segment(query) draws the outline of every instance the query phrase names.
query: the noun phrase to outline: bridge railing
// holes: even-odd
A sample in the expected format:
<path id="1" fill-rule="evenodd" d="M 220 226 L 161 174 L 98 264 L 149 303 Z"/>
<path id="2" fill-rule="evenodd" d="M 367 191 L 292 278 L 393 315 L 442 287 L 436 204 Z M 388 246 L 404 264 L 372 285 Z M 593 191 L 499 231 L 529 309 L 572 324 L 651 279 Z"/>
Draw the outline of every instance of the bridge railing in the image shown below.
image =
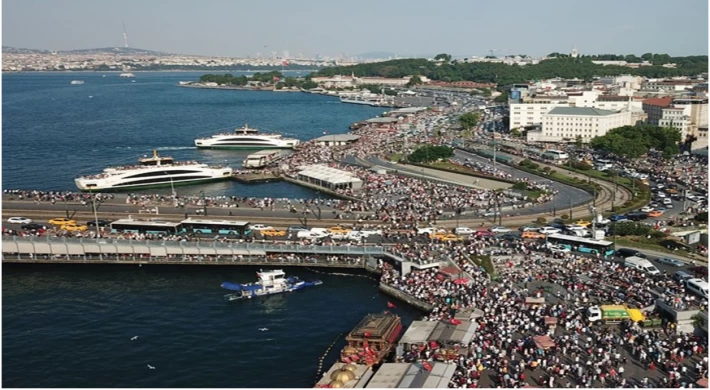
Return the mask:
<path id="1" fill-rule="evenodd" d="M 3 248 L 2 253 L 21 254 L 61 255 L 103 254 L 112 255 L 120 254 L 161 256 L 174 255 L 222 255 L 265 256 L 269 254 L 288 253 L 318 254 L 323 255 L 377 256 L 385 255 L 387 251 L 381 246 L 314 245 L 225 242 L 211 241 L 175 241 L 141 240 L 124 240 L 112 238 L 102 238 L 98 239 L 90 238 L 38 237 L 5 236 L 2 240 Z"/>

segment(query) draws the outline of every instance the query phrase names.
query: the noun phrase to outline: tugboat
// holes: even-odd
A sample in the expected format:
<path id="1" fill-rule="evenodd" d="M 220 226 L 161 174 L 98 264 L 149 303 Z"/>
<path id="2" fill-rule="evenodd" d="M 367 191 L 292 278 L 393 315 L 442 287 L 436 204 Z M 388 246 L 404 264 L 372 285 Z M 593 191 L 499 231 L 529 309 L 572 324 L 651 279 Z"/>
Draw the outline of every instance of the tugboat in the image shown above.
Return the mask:
<path id="1" fill-rule="evenodd" d="M 224 299 L 228 301 L 232 301 L 245 298 L 249 299 L 256 297 L 283 293 L 300 290 L 307 287 L 317 286 L 322 284 L 321 280 L 308 281 L 303 281 L 296 277 L 286 277 L 283 270 L 275 270 L 271 271 L 262 271 L 257 273 L 259 281 L 255 283 L 243 284 L 227 282 L 222 283 L 221 288 L 237 292 L 225 295 Z"/>
<path id="2" fill-rule="evenodd" d="M 388 312 L 383 313 L 369 314 L 346 336 L 347 345 L 341 350 L 340 361 L 347 364 L 364 364 L 370 367 L 374 366 L 378 367 L 394 350 L 396 343 L 400 336 L 403 328 L 400 317 Z"/>

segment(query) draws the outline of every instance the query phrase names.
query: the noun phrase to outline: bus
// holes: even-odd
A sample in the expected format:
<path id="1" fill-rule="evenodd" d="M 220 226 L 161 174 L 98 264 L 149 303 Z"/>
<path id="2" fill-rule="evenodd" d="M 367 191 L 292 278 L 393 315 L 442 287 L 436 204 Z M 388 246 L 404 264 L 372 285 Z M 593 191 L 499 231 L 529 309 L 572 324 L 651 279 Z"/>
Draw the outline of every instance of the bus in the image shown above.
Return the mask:
<path id="1" fill-rule="evenodd" d="M 191 218 L 182 221 L 181 223 L 186 232 L 190 233 L 209 234 L 239 236 L 247 236 L 250 232 L 250 226 L 249 222 L 237 221 L 229 221 L 225 220 L 219 221 L 214 220 L 192 219 Z"/>
<path id="2" fill-rule="evenodd" d="M 615 243 L 609 241 L 570 236 L 561 234 L 551 234 L 546 237 L 547 242 L 562 246 L 572 251 L 575 250 L 582 253 L 597 254 L 605 257 L 612 256 L 615 252 L 613 248 Z"/>
<path id="3" fill-rule="evenodd" d="M 554 150 L 550 149 L 552 150 L 546 150 L 542 155 L 543 158 L 555 161 L 564 161 L 568 159 L 569 159 L 569 155 L 566 152 L 558 150 Z"/>
<path id="4" fill-rule="evenodd" d="M 110 223 L 111 233 L 123 233 L 127 232 L 136 233 L 151 234 L 156 235 L 160 234 L 167 235 L 175 235 L 185 233 L 180 222 L 159 221 L 126 219 L 120 219 Z"/>

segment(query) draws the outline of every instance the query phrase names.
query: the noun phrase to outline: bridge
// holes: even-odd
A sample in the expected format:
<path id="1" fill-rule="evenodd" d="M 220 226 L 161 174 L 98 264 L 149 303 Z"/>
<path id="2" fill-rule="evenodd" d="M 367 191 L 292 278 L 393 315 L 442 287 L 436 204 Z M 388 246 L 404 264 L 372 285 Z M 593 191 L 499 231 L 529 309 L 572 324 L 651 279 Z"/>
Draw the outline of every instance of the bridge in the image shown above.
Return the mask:
<path id="1" fill-rule="evenodd" d="M 140 264 L 147 262 L 157 262 L 171 264 L 187 264 L 191 263 L 214 264 L 250 264 L 257 265 L 278 263 L 280 260 L 282 265 L 329 266 L 351 265 L 365 267 L 365 262 L 358 262 L 351 259 L 334 260 L 312 259 L 288 259 L 287 254 L 306 254 L 324 256 L 340 255 L 349 257 L 371 259 L 375 257 L 385 257 L 400 263 L 411 263 L 405 259 L 386 250 L 385 246 L 307 245 L 203 241 L 169 241 L 127 240 L 111 238 L 94 239 L 90 238 L 32 237 L 9 236 L 2 239 L 2 262 L 30 263 L 37 262 L 66 263 L 117 263 Z M 412 264 L 413 267 L 419 268 L 419 264 Z"/>

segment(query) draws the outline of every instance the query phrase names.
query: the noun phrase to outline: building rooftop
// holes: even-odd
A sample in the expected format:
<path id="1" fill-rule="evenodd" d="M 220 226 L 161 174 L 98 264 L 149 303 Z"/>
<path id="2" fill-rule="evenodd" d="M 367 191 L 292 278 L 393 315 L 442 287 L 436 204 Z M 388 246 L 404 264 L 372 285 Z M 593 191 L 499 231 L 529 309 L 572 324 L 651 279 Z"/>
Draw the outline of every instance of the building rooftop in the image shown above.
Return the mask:
<path id="1" fill-rule="evenodd" d="M 667 107 L 671 105 L 673 101 L 673 97 L 664 97 L 662 98 L 651 98 L 643 100 L 643 104 L 658 106 Z"/>
<path id="2" fill-rule="evenodd" d="M 352 142 L 358 140 L 360 136 L 352 134 L 328 134 L 314 139 L 314 141 L 321 142 L 327 142 L 325 141 L 334 142 Z"/>
<path id="3" fill-rule="evenodd" d="M 367 123 L 377 123 L 382 124 L 391 123 L 395 123 L 399 120 L 397 118 L 387 117 L 378 117 L 366 120 Z"/>
<path id="4" fill-rule="evenodd" d="M 588 107 L 554 107 L 547 115 L 573 115 L 596 116 L 603 116 L 612 115 L 617 113 L 616 111 L 606 110 Z"/>

